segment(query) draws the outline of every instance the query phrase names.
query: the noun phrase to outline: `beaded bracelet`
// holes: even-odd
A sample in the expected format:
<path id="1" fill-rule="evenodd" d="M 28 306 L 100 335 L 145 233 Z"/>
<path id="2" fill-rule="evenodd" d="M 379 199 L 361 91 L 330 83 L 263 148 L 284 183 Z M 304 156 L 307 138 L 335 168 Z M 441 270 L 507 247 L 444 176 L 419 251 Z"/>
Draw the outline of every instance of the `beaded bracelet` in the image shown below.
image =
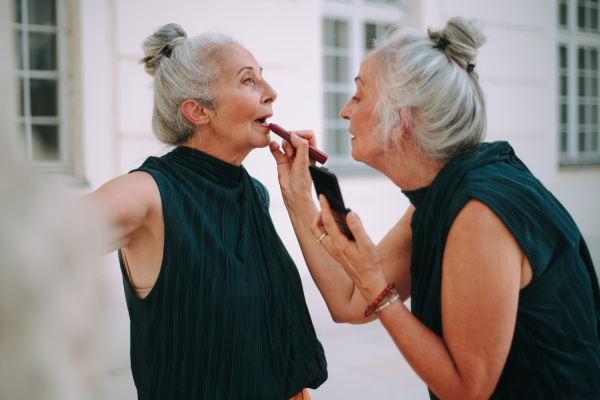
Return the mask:
<path id="1" fill-rule="evenodd" d="M 372 315 L 374 316 L 374 315 L 390 305 L 394 302 L 399 299 L 400 295 L 396 293 L 394 296 L 385 303 L 381 305 L 375 309 Z"/>
<path id="2" fill-rule="evenodd" d="M 373 316 L 375 315 L 376 309 L 385 303 L 390 300 L 390 293 L 393 297 L 398 293 L 395 289 L 395 285 L 396 284 L 392 283 L 387 286 L 377 298 L 365 309 L 364 316 L 367 317 L 370 315 Z"/>

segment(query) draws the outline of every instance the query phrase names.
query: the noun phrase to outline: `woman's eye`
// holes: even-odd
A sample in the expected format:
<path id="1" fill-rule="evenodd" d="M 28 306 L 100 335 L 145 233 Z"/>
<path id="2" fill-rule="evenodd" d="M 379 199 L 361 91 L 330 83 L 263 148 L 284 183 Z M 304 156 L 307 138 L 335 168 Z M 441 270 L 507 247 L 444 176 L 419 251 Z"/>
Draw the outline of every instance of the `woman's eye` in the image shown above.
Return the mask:
<path id="1" fill-rule="evenodd" d="M 352 99 L 354 102 L 358 102 L 360 100 L 355 96 L 353 96 Z"/>
<path id="2" fill-rule="evenodd" d="M 254 80 L 250 77 L 248 77 L 242 82 L 246 83 L 250 83 Z"/>

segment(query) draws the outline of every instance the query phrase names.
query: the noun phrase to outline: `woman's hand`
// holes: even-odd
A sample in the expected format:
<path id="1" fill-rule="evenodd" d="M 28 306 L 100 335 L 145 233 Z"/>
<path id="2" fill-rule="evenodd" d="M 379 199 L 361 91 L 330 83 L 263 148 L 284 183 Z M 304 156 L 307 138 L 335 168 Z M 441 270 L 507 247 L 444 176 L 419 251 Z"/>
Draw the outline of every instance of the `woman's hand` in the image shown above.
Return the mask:
<path id="1" fill-rule="evenodd" d="M 284 201 L 288 207 L 295 199 L 302 198 L 300 199 L 305 200 L 307 193 L 311 197 L 311 189 L 312 179 L 311 179 L 308 166 L 315 163 L 309 156 L 308 150 L 310 145 L 316 148 L 316 139 L 313 131 L 308 130 L 291 132 L 291 144 L 284 140 L 281 147 L 277 142 L 272 141 L 269 146 L 271 152 L 277 163 L 278 177 Z"/>
<path id="2" fill-rule="evenodd" d="M 380 253 L 366 233 L 358 216 L 355 212 L 349 212 L 346 217 L 346 221 L 355 239 L 354 241 L 349 240 L 339 229 L 326 197 L 322 195 L 319 198 L 321 211 L 311 228 L 314 236 L 319 238 L 325 233 L 327 234 L 320 240 L 320 244 L 327 250 L 332 257 L 342 265 L 360 292 L 365 301 L 369 304 L 381 293 L 388 283 L 382 269 L 382 258 Z"/>

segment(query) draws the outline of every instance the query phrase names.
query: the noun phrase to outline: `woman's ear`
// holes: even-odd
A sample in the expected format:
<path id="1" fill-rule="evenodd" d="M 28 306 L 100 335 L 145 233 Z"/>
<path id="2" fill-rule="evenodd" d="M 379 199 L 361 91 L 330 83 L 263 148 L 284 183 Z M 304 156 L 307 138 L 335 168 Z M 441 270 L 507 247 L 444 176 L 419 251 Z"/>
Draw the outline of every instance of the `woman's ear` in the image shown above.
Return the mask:
<path id="1" fill-rule="evenodd" d="M 199 104 L 196 100 L 190 99 L 186 99 L 182 104 L 181 108 L 183 114 L 188 121 L 195 125 L 207 125 L 210 121 L 210 117 L 209 110 L 205 107 Z"/>

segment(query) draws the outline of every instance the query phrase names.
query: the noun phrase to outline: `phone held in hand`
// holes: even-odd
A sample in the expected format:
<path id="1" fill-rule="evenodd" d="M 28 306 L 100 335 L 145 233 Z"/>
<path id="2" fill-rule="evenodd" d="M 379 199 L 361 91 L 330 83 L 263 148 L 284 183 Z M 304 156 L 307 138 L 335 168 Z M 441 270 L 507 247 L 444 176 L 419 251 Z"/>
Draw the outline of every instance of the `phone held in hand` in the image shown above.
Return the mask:
<path id="1" fill-rule="evenodd" d="M 351 210 L 345 207 L 336 175 L 324 167 L 319 167 L 314 165 L 310 165 L 309 168 L 312 179 L 316 190 L 317 196 L 323 194 L 327 199 L 334 216 L 337 224 L 341 232 L 350 240 L 355 240 L 346 223 L 346 214 Z"/>

